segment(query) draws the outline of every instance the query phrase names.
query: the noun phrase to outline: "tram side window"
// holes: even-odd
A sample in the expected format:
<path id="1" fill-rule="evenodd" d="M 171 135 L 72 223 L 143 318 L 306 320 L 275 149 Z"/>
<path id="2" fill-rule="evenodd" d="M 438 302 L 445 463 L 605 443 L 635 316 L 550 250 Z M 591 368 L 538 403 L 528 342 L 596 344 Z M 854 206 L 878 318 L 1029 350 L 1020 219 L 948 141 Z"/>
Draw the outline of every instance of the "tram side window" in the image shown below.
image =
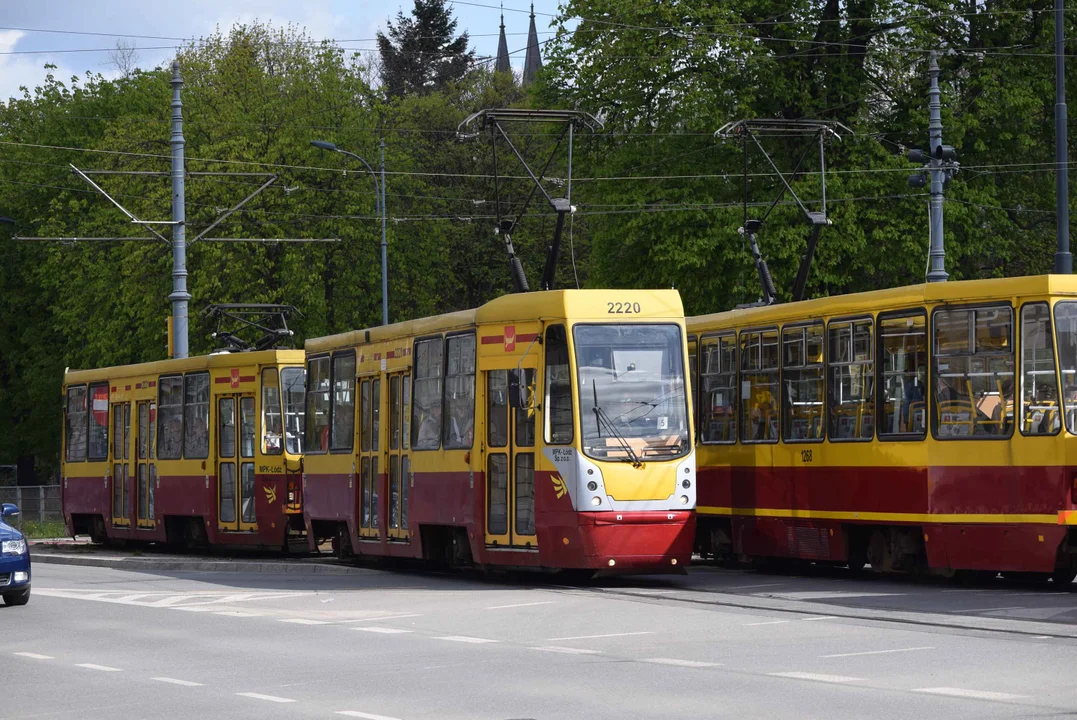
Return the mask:
<path id="1" fill-rule="evenodd" d="M 700 373 L 698 382 L 699 388 L 700 440 L 705 443 L 735 443 L 737 438 L 737 394 L 736 339 L 734 333 L 717 337 L 704 337 L 700 344 Z"/>
<path id="2" fill-rule="evenodd" d="M 1049 309 L 1047 303 L 1031 303 L 1021 307 L 1021 420 L 1020 429 L 1022 434 L 1037 435 L 1056 435 L 1061 426 L 1054 355 L 1054 344 L 1051 329 Z"/>
<path id="3" fill-rule="evenodd" d="M 783 357 L 783 401 L 782 420 L 783 440 L 788 441 L 822 440 L 824 436 L 824 332 L 822 322 L 807 326 L 783 329 L 782 337 Z"/>
<path id="4" fill-rule="evenodd" d="M 414 352 L 414 379 L 412 403 L 412 445 L 415 450 L 439 449 L 441 435 L 443 348 L 442 338 L 438 338 L 416 341 Z"/>
<path id="5" fill-rule="evenodd" d="M 893 317 L 879 316 L 879 360 L 881 364 L 880 437 L 905 437 L 909 439 L 922 439 L 926 435 L 928 347 L 926 324 L 926 315 L 921 314 Z"/>
<path id="6" fill-rule="evenodd" d="M 548 327 L 545 334 L 545 390 L 546 394 L 545 435 L 547 444 L 563 444 L 571 442 L 574 434 L 573 423 L 573 410 L 569 356 L 566 331 L 563 325 L 558 324 Z"/>
<path id="7" fill-rule="evenodd" d="M 269 455 L 281 454 L 282 450 L 283 420 L 280 391 L 278 368 L 263 368 L 262 373 L 262 453 Z"/>
<path id="8" fill-rule="evenodd" d="M 179 459 L 182 453 L 183 433 L 183 377 L 160 377 L 158 384 L 159 395 L 158 406 L 158 459 Z"/>
<path id="9" fill-rule="evenodd" d="M 97 385 L 90 385 L 89 389 L 90 401 L 87 459 L 91 461 L 107 459 L 108 453 L 109 407 L 109 388 L 108 383 Z"/>
<path id="10" fill-rule="evenodd" d="M 1068 301 L 1056 303 L 1054 311 L 1055 315 L 1056 337 L 1063 392 L 1064 412 L 1067 430 L 1072 434 L 1077 434 L 1077 302 Z"/>
<path id="11" fill-rule="evenodd" d="M 977 437 L 985 439 L 1008 437 L 1012 431 L 1014 392 L 1013 312 L 1009 305 L 983 308 L 938 310 L 934 315 L 935 351 L 935 412 L 932 418 L 935 435 L 941 438 Z"/>
<path id="12" fill-rule="evenodd" d="M 312 359 L 308 362 L 307 379 L 306 409 L 305 413 L 306 435 L 305 452 L 310 453 L 323 453 L 329 450 L 330 398 L 330 357 L 325 356 Z"/>
<path id="13" fill-rule="evenodd" d="M 872 351 L 872 320 L 863 320 L 830 322 L 829 327 L 830 354 L 828 360 L 830 379 L 828 391 L 828 435 L 832 441 L 868 441 L 874 436 L 875 414 L 874 387 L 874 365 Z"/>
<path id="14" fill-rule="evenodd" d="M 87 450 L 87 391 L 86 386 L 68 387 L 66 400 L 65 435 L 65 456 L 67 462 L 82 462 L 86 460 Z"/>
<path id="15" fill-rule="evenodd" d="M 208 373 L 187 374 L 184 379 L 185 388 L 184 397 L 184 459 L 202 459 L 208 457 L 209 437 L 209 407 L 210 379 Z"/>
<path id="16" fill-rule="evenodd" d="M 447 350 L 445 384 L 445 406 L 447 414 L 447 421 L 444 427 L 444 447 L 455 449 L 471 448 L 474 440 L 475 394 L 475 334 L 464 334 L 447 338 Z"/>
<path id="17" fill-rule="evenodd" d="M 777 330 L 742 332 L 740 336 L 741 368 L 741 381 L 740 385 L 741 437 L 742 442 L 776 442 L 779 434 L 779 354 Z"/>
<path id="18" fill-rule="evenodd" d="M 355 370 L 356 360 L 354 350 L 345 353 L 335 354 L 332 359 L 332 392 L 330 443 L 330 450 L 352 450 L 354 445 L 355 425 L 355 385 L 356 375 Z"/>
<path id="19" fill-rule="evenodd" d="M 287 452 L 300 455 L 303 451 L 303 440 L 305 428 L 304 393 L 306 372 L 303 367 L 289 367 L 281 370 L 282 394 L 284 403 L 285 423 L 285 439 Z"/>

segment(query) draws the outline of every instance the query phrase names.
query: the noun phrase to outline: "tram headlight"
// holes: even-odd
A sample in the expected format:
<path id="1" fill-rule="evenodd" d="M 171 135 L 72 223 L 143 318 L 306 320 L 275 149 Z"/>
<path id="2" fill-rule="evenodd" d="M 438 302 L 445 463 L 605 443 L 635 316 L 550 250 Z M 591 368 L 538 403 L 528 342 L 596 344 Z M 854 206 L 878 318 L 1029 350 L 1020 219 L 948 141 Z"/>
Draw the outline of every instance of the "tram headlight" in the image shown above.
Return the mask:
<path id="1" fill-rule="evenodd" d="M 588 490 L 592 492 L 596 491 L 598 486 L 596 482 L 594 481 L 589 481 L 587 485 Z"/>
<path id="2" fill-rule="evenodd" d="M 688 479 L 686 479 L 682 481 L 682 486 L 685 490 L 691 487 L 691 481 Z"/>
<path id="3" fill-rule="evenodd" d="M 683 505 L 688 505 L 689 501 L 689 499 L 687 495 L 684 495 L 680 496 L 680 503 Z"/>
<path id="4" fill-rule="evenodd" d="M 591 499 L 591 505 L 596 507 L 600 505 L 601 505 L 602 501 L 600 497 L 594 495 Z"/>

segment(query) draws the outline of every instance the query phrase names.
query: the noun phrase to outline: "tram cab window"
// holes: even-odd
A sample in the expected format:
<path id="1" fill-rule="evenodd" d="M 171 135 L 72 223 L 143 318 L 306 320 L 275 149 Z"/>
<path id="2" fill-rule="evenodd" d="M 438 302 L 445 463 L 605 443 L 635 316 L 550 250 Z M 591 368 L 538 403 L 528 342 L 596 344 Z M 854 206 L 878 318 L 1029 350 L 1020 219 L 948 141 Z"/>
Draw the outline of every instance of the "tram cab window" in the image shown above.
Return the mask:
<path id="1" fill-rule="evenodd" d="M 567 336 L 564 325 L 551 325 L 546 330 L 544 347 L 545 357 L 545 404 L 547 411 L 545 415 L 545 436 L 547 444 L 562 444 L 572 442 L 574 433 L 571 385 L 572 381 L 570 369 Z"/>
<path id="2" fill-rule="evenodd" d="M 412 404 L 412 447 L 417 450 L 439 449 L 441 441 L 441 419 L 443 392 L 443 342 L 441 337 L 416 341 L 414 352 L 414 374 Z"/>
<path id="3" fill-rule="evenodd" d="M 1013 311 L 1007 306 L 937 310 L 934 315 L 935 355 L 935 411 L 932 418 L 935 435 L 940 438 L 976 437 L 986 439 L 1009 437 L 1013 426 L 1014 384 Z"/>
<path id="4" fill-rule="evenodd" d="M 1030 303 L 1021 307 L 1021 405 L 1019 429 L 1023 435 L 1056 435 L 1061 427 L 1061 413 L 1058 402 L 1058 387 L 1049 309 L 1047 303 Z"/>
<path id="5" fill-rule="evenodd" d="M 87 390 L 85 385 L 67 388 L 65 426 L 65 457 L 67 462 L 82 462 L 86 460 L 87 448 Z"/>
<path id="6" fill-rule="evenodd" d="M 700 344 L 701 372 L 699 382 L 700 403 L 699 407 L 700 421 L 700 440 L 704 443 L 735 443 L 737 438 L 737 393 L 736 336 L 732 333 L 722 336 L 704 337 Z"/>
<path id="7" fill-rule="evenodd" d="M 349 451 L 353 449 L 355 432 L 355 402 L 356 360 L 354 350 L 345 353 L 335 354 L 332 359 L 332 395 L 330 441 L 330 449 L 336 451 Z"/>
<path id="8" fill-rule="evenodd" d="M 693 413 L 697 423 L 699 416 L 699 398 L 698 345 L 697 335 L 688 335 L 687 340 L 689 367 L 689 377 L 691 388 L 690 397 Z"/>
<path id="9" fill-rule="evenodd" d="M 475 334 L 469 333 L 464 335 L 448 337 L 447 341 L 445 387 L 445 407 L 447 414 L 447 421 L 444 427 L 444 447 L 458 449 L 471 448 L 474 442 L 475 394 L 475 373 L 476 361 Z"/>
<path id="10" fill-rule="evenodd" d="M 87 449 L 87 459 L 91 461 L 107 459 L 108 453 L 109 409 L 109 388 L 108 383 L 97 385 L 90 385 L 89 390 L 90 397 L 88 418 L 89 422 Z"/>
<path id="11" fill-rule="evenodd" d="M 282 450 L 283 422 L 278 368 L 263 368 L 262 373 L 262 397 L 261 401 L 262 417 L 262 453 L 269 455 L 281 454 Z"/>
<path id="12" fill-rule="evenodd" d="M 1061 374 L 1063 401 L 1066 429 L 1072 434 L 1077 434 L 1077 302 L 1067 301 L 1055 304 L 1055 321 L 1059 363 Z"/>
<path id="13" fill-rule="evenodd" d="M 862 320 L 832 321 L 828 329 L 829 342 L 828 435 L 831 441 L 868 441 L 874 436 L 875 416 L 873 343 L 872 338 L 873 324 L 871 318 Z"/>
<path id="14" fill-rule="evenodd" d="M 921 312 L 915 315 L 879 316 L 879 361 L 881 365 L 880 421 L 879 437 L 903 437 L 907 439 L 922 439 L 926 434 L 927 404 L 928 341 L 925 315 Z"/>
<path id="15" fill-rule="evenodd" d="M 740 334 L 741 371 L 740 390 L 740 425 L 742 442 L 776 442 L 779 434 L 779 351 L 777 330 L 747 331 Z"/>
<path id="16" fill-rule="evenodd" d="M 289 367 L 281 370 L 280 374 L 284 409 L 285 433 L 285 445 L 287 453 L 302 454 L 303 450 L 303 440 L 305 429 L 305 416 L 304 403 L 306 372 L 303 367 Z"/>
<path id="17" fill-rule="evenodd" d="M 306 425 L 306 443 L 305 452 L 310 453 L 325 453 L 329 448 L 330 372 L 330 358 L 325 356 L 311 359 L 308 363 L 305 419 Z"/>
<path id="18" fill-rule="evenodd" d="M 782 412 L 782 425 L 783 441 L 793 441 L 822 440 L 824 433 L 824 352 L 823 327 L 822 322 L 807 326 L 783 329 L 782 338 L 783 355 Z"/>

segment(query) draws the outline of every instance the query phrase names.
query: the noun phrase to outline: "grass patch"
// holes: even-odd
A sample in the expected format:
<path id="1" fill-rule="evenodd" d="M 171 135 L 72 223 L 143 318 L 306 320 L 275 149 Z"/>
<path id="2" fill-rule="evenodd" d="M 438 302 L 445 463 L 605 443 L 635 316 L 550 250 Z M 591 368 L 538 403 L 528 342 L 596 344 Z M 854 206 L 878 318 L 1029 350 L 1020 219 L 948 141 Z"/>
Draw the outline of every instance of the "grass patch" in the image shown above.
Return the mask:
<path id="1" fill-rule="evenodd" d="M 46 538 L 69 537 L 64 523 L 60 521 L 52 521 L 40 522 L 33 520 L 26 520 L 15 526 L 22 532 L 25 537 L 33 539 L 42 538 Z"/>

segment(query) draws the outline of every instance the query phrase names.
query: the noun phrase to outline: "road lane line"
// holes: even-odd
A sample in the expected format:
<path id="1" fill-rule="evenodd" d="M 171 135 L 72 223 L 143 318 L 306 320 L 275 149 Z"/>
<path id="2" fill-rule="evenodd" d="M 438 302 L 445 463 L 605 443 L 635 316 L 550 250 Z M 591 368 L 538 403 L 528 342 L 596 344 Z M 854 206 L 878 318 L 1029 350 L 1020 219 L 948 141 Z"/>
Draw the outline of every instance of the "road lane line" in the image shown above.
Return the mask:
<path id="1" fill-rule="evenodd" d="M 153 677 L 152 680 L 177 685 L 187 687 L 199 687 L 204 684 L 195 682 L 172 678 L 166 677 Z"/>
<path id="2" fill-rule="evenodd" d="M 782 673 L 768 673 L 769 676 L 822 682 L 835 683 L 860 682 L 861 678 L 823 674 L 799 672 L 784 672 Z"/>
<path id="3" fill-rule="evenodd" d="M 279 622 L 289 623 L 303 625 L 320 625 L 331 624 L 330 621 L 316 620 L 301 618 L 288 618 L 284 619 L 278 619 Z"/>
<path id="4" fill-rule="evenodd" d="M 443 636 L 434 638 L 434 639 L 468 643 L 477 644 L 497 643 L 497 640 L 466 636 Z"/>
<path id="5" fill-rule="evenodd" d="M 948 613 L 953 614 L 982 613 L 1013 610 L 1025 610 L 1030 608 L 1023 606 L 1012 606 L 1008 607 L 999 607 L 970 609 L 966 609 L 947 611 Z"/>
<path id="6" fill-rule="evenodd" d="M 651 634 L 654 634 L 653 631 L 640 631 L 638 632 L 612 633 L 608 634 L 602 634 L 583 636 L 557 637 L 548 639 L 549 642 L 560 641 L 606 638 L 614 637 L 635 636 Z"/>
<path id="7" fill-rule="evenodd" d="M 99 665 L 90 663 L 80 663 L 75 666 L 84 668 L 107 672 L 122 672 L 121 669 L 108 666 Z"/>
<path id="8" fill-rule="evenodd" d="M 297 700 L 292 699 L 250 692 L 246 692 L 242 693 L 235 693 L 238 696 L 278 703 L 293 703 Z"/>
<path id="9" fill-rule="evenodd" d="M 787 583 L 767 583 L 765 584 L 760 584 L 736 586 L 724 588 L 721 590 L 738 590 L 781 586 L 789 584 Z"/>
<path id="10" fill-rule="evenodd" d="M 370 627 L 356 627 L 351 629 L 355 631 L 360 631 L 384 634 L 400 634 L 411 633 L 412 631 L 408 630 L 384 627 L 372 626 Z"/>
<path id="11" fill-rule="evenodd" d="M 397 615 L 392 615 L 362 618 L 337 621 L 341 624 L 346 623 L 371 622 L 376 622 L 408 618 L 421 617 L 421 614 L 401 614 Z"/>
<path id="12" fill-rule="evenodd" d="M 360 718 L 367 720 L 400 720 L 397 718 L 358 711 L 351 711 L 346 710 L 342 711 L 338 711 L 334 714 L 351 717 Z"/>
<path id="13" fill-rule="evenodd" d="M 839 658 L 896 653 L 931 650 L 936 648 L 932 646 L 924 646 L 920 647 L 894 649 L 846 653 L 825 655 L 819 657 L 824 658 Z"/>
<path id="14" fill-rule="evenodd" d="M 264 617 L 264 613 L 240 611 L 214 611 L 213 614 L 221 616 L 246 618 L 255 617 Z"/>
<path id="15" fill-rule="evenodd" d="M 555 646 L 532 646 L 532 649 L 567 654 L 601 654 L 601 652 L 597 650 Z"/>
<path id="16" fill-rule="evenodd" d="M 801 618 L 801 621 L 818 621 L 823 620 L 836 619 L 838 616 L 816 616 L 814 617 Z"/>
<path id="17" fill-rule="evenodd" d="M 43 660 L 47 660 L 56 659 L 52 656 L 45 655 L 29 652 L 15 652 L 14 655 L 28 658 L 32 659 Z"/>
<path id="18" fill-rule="evenodd" d="M 182 611 L 198 613 L 214 611 L 214 608 L 201 605 L 196 606 L 168 606 L 172 609 Z"/>
<path id="19" fill-rule="evenodd" d="M 1012 700 L 1024 698 L 1028 696 L 998 692 L 973 690 L 960 688 L 942 687 L 936 688 L 925 688 L 915 689 L 912 691 L 917 692 L 948 696 L 987 700 Z"/>
<path id="20" fill-rule="evenodd" d="M 748 627 L 770 625 L 782 624 L 790 622 L 789 620 L 772 620 L 774 621 L 769 621 L 753 623 L 746 624 L 743 626 Z"/>
<path id="21" fill-rule="evenodd" d="M 714 667 L 720 666 L 720 664 L 707 662 L 667 658 L 648 658 L 640 660 L 641 662 L 664 665 L 695 668 Z"/>
<path id="22" fill-rule="evenodd" d="M 535 602 L 497 606 L 485 607 L 486 610 L 515 608 L 537 606 L 541 605 L 554 604 L 554 601 L 543 601 L 539 602 Z"/>

